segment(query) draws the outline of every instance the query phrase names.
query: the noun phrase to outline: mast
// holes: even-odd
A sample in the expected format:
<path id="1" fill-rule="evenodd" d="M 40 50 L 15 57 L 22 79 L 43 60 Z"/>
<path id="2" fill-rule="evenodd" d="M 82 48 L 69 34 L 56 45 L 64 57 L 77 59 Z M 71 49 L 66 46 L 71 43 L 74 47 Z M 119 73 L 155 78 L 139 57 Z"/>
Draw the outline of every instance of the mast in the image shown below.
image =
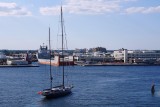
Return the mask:
<path id="1" fill-rule="evenodd" d="M 64 40 L 63 39 L 64 39 L 63 28 L 63 19 L 62 6 L 61 7 L 61 28 L 62 32 L 61 30 L 62 33 L 62 62 L 63 60 L 62 65 L 63 78 L 63 82 L 62 83 L 64 89 L 64 52 L 63 54 L 64 49 L 63 44 Z"/>
<path id="2" fill-rule="evenodd" d="M 50 60 L 50 87 L 52 90 L 52 81 L 53 79 L 51 69 L 51 49 L 50 36 L 50 26 L 49 29 L 49 50 L 50 56 L 49 54 Z"/>

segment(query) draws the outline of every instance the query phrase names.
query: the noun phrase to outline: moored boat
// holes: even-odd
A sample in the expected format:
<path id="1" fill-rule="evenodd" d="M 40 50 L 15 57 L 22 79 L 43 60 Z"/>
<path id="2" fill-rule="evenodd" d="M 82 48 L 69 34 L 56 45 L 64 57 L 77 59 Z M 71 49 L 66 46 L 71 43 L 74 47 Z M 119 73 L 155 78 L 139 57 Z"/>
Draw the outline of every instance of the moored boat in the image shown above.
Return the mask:
<path id="1" fill-rule="evenodd" d="M 66 52 L 63 56 L 65 57 L 63 58 L 61 54 L 62 53 L 55 54 L 51 53 L 51 65 L 55 66 L 59 66 L 66 65 L 64 66 L 74 65 L 74 56 L 69 56 Z M 49 65 L 50 63 L 50 58 L 49 60 L 50 55 L 49 52 L 48 47 L 43 45 L 44 46 L 40 46 L 40 50 L 39 48 L 37 56 L 38 57 L 38 61 L 40 64 L 44 64 Z"/>

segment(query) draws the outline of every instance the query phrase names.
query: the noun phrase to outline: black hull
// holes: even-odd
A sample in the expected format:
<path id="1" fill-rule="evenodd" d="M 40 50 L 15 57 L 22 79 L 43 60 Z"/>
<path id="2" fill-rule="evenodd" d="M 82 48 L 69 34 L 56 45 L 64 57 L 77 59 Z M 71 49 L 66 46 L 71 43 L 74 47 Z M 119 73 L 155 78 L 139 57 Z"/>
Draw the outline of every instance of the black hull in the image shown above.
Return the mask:
<path id="1" fill-rule="evenodd" d="M 53 98 L 57 98 L 66 96 L 72 93 L 71 91 L 64 91 L 66 92 L 53 93 L 49 94 L 45 96 L 47 99 Z"/>
<path id="2" fill-rule="evenodd" d="M 43 90 L 40 94 L 46 97 L 47 98 L 56 98 L 66 96 L 72 93 L 71 90 L 73 87 L 73 86 L 66 87 L 60 86 L 56 86 L 58 87 L 54 87 L 51 89 L 47 89 Z"/>

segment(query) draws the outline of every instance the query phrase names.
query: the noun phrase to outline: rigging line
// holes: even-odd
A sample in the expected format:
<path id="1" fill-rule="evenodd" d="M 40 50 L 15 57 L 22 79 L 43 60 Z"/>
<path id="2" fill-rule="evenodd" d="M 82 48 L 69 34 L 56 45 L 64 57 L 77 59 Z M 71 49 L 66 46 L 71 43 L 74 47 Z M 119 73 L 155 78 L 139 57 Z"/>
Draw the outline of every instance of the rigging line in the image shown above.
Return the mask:
<path id="1" fill-rule="evenodd" d="M 67 39 L 65 35 L 66 47 L 67 51 L 68 49 Z"/>
<path id="2" fill-rule="evenodd" d="M 59 42 L 58 44 L 59 38 L 58 37 L 59 35 L 57 33 L 57 41 L 56 46 L 58 50 L 60 49 L 58 49 L 59 45 L 58 46 Z M 58 33 L 59 31 L 59 26 L 58 28 Z"/>
<path id="3" fill-rule="evenodd" d="M 66 48 L 68 50 L 68 44 L 67 44 L 67 34 L 66 34 L 65 24 L 64 24 L 64 35 L 65 35 Z M 64 20 L 64 19 L 63 19 Z M 65 22 L 64 23 L 65 23 Z"/>
<path id="4" fill-rule="evenodd" d="M 45 71 L 47 71 L 47 65 L 45 63 Z M 48 77 L 48 76 L 47 75 L 47 77 Z"/>
<path id="5" fill-rule="evenodd" d="M 58 50 L 59 50 L 58 47 L 58 34 L 57 37 L 57 44 L 56 45 Z"/>
<path id="6" fill-rule="evenodd" d="M 58 28 L 57 39 L 57 47 L 58 51 L 59 51 L 58 47 L 59 49 L 59 36 L 61 36 L 60 33 L 60 24 L 58 24 Z M 60 21 L 61 17 L 60 14 L 58 20 L 59 18 L 59 22 L 62 22 Z"/>
<path id="7" fill-rule="evenodd" d="M 64 32 L 65 38 L 65 45 L 67 46 L 65 46 L 67 50 L 68 50 L 67 37 L 67 35 L 65 31 Z M 64 25 L 64 29 L 65 30 L 65 26 Z"/>
<path id="8" fill-rule="evenodd" d="M 63 27 L 64 31 L 63 29 L 64 34 L 65 44 L 64 42 L 64 47 L 67 47 L 66 40 L 66 35 L 65 26 L 65 22 L 63 17 L 62 16 L 63 20 Z"/>

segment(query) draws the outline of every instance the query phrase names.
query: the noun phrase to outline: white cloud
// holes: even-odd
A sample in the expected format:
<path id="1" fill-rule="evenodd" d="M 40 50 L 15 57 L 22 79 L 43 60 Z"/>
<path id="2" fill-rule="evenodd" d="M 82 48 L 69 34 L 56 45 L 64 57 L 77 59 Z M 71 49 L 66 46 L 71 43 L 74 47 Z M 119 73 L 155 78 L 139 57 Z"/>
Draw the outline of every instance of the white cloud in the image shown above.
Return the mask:
<path id="1" fill-rule="evenodd" d="M 59 10 L 60 12 L 60 6 L 55 6 L 57 7 L 44 7 L 40 8 L 40 13 L 43 15 L 56 15 L 60 13 Z"/>
<path id="2" fill-rule="evenodd" d="M 120 4 L 120 3 L 125 2 L 138 1 L 136 0 L 66 0 L 64 4 L 63 5 L 64 11 L 69 12 L 67 13 L 78 14 L 98 14 L 111 13 L 119 11 L 121 7 Z M 60 10 L 60 6 L 54 6 L 52 7 L 41 7 L 40 9 L 40 13 L 43 15 L 54 15 L 58 14 Z"/>
<path id="3" fill-rule="evenodd" d="M 68 13 L 75 14 L 98 14 L 115 13 L 125 13 L 130 14 L 139 13 L 143 14 L 156 13 L 160 13 L 160 6 L 154 7 L 130 7 L 126 9 L 123 7 L 123 3 L 134 2 L 138 2 L 138 0 L 65 0 L 65 3 L 63 5 L 63 11 Z M 56 15 L 60 13 L 60 6 L 55 6 L 51 7 L 41 7 L 40 9 L 40 13 L 43 15 Z"/>
<path id="4" fill-rule="evenodd" d="M 125 12 L 125 13 L 129 14 L 140 13 L 145 14 L 156 13 L 160 13 L 160 6 L 155 6 L 157 7 L 147 7 L 149 8 L 143 7 L 131 7 L 126 9 Z"/>
<path id="5" fill-rule="evenodd" d="M 8 3 L 0 2 L 0 16 L 30 16 L 31 14 L 32 13 L 25 8 L 26 7 L 21 7 L 19 6 L 15 3 Z"/>

